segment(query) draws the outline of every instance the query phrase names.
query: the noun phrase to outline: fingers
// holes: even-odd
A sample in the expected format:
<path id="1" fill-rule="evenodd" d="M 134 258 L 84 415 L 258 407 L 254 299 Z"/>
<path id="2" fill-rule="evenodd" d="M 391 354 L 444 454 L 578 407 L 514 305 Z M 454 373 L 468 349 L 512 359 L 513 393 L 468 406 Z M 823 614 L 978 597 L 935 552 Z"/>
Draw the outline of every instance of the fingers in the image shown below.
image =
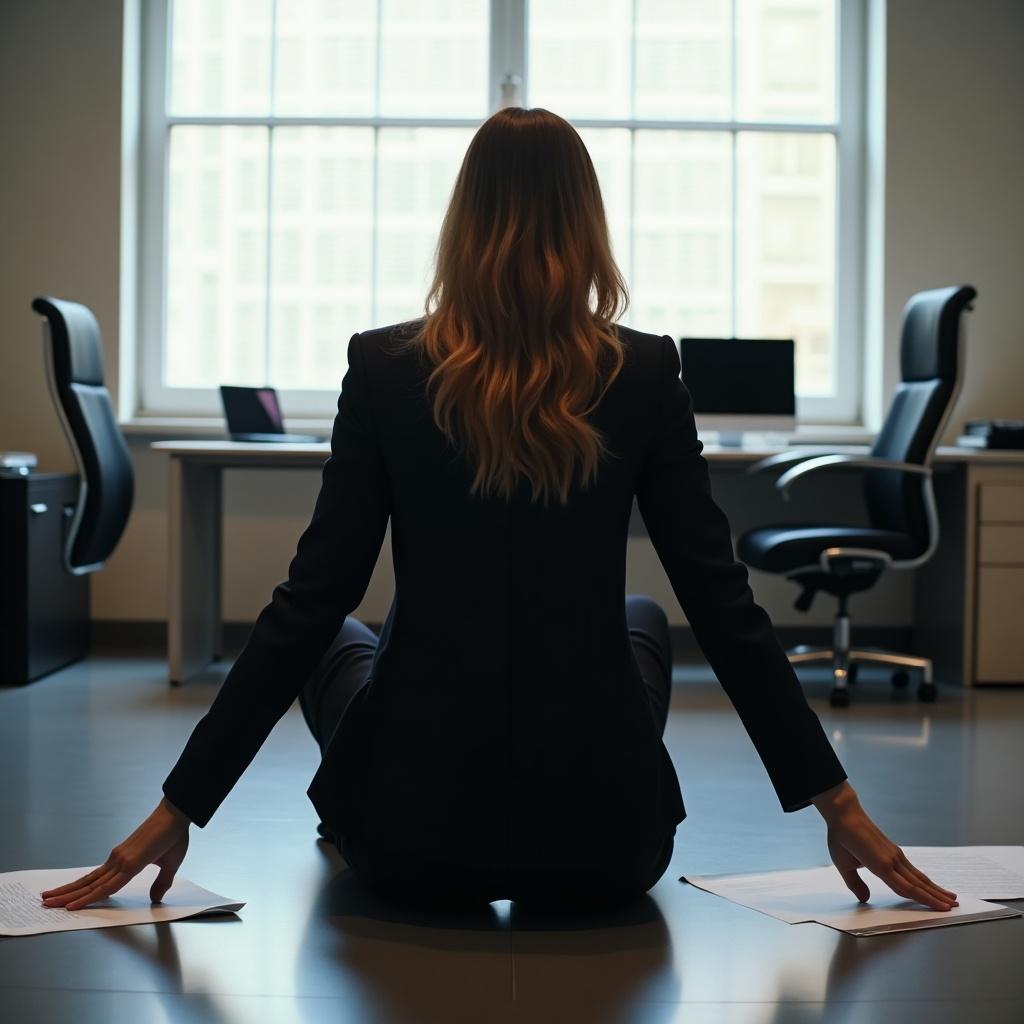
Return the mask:
<path id="1" fill-rule="evenodd" d="M 846 885 L 860 902 L 866 902 L 870 895 L 870 889 L 858 873 L 858 869 L 863 866 L 861 861 L 842 844 L 829 840 L 829 852 L 835 866 Z"/>
<path id="2" fill-rule="evenodd" d="M 65 885 L 41 892 L 40 896 L 44 899 L 61 896 L 67 893 L 80 889 L 93 883 L 110 869 L 109 861 L 76 880 Z"/>
<path id="3" fill-rule="evenodd" d="M 922 899 L 920 895 L 917 898 L 936 909 L 946 910 L 958 904 L 954 893 L 948 894 L 926 879 L 925 883 L 921 882 L 914 873 L 909 870 L 907 865 L 901 865 L 898 872 L 916 892 L 922 894 L 926 898 Z"/>
<path id="4" fill-rule="evenodd" d="M 161 864 L 159 872 L 151 887 L 150 894 L 151 901 L 156 903 L 161 902 L 164 896 L 170 888 L 174 879 L 178 865 Z"/>
<path id="5" fill-rule="evenodd" d="M 956 905 L 955 900 L 937 896 L 920 884 L 908 874 L 906 874 L 898 866 L 888 872 L 882 879 L 897 894 L 920 903 L 934 910 L 947 911 Z"/>
<path id="6" fill-rule="evenodd" d="M 100 901 L 114 894 L 126 885 L 133 876 L 130 872 L 122 871 L 117 873 L 112 877 L 95 886 L 92 890 L 69 904 L 66 909 L 73 910 L 80 909 L 92 903 Z"/>
<path id="7" fill-rule="evenodd" d="M 43 905 L 47 907 L 68 907 L 70 903 L 91 892 L 104 884 L 118 873 L 114 868 L 107 868 L 97 876 L 93 873 L 84 877 L 79 883 L 72 883 L 67 886 L 61 887 L 62 891 L 58 894 L 47 897 L 43 900 Z"/>
<path id="8" fill-rule="evenodd" d="M 902 869 L 907 872 L 921 885 L 934 892 L 936 896 L 952 901 L 956 900 L 957 894 L 940 886 L 932 880 L 910 862 L 903 855 L 904 859 L 902 865 Z"/>
<path id="9" fill-rule="evenodd" d="M 95 884 L 90 890 L 79 896 L 65 906 L 70 911 L 81 909 L 91 904 L 102 900 L 112 895 L 121 889 L 133 876 L 129 872 L 119 871 Z"/>
<path id="10" fill-rule="evenodd" d="M 867 884 L 860 876 L 856 868 L 851 867 L 846 869 L 840 868 L 840 873 L 846 885 L 859 901 L 863 903 L 868 901 L 870 894 L 870 890 Z"/>
<path id="11" fill-rule="evenodd" d="M 95 872 L 83 877 L 82 884 L 72 883 L 60 888 L 64 891 L 57 895 L 46 897 L 43 901 L 43 907 L 76 910 L 105 898 L 120 890 L 133 876 L 132 872 L 115 868 L 110 868 L 97 877 Z"/>

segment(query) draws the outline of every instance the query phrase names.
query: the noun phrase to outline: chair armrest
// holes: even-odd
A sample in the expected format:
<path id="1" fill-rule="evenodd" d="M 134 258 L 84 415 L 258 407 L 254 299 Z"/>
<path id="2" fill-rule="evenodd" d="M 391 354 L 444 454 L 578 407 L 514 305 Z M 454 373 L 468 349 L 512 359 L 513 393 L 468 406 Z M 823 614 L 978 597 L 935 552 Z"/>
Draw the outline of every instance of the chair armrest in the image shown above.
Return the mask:
<path id="1" fill-rule="evenodd" d="M 775 486 L 785 500 L 789 499 L 788 489 L 796 479 L 812 473 L 833 468 L 851 468 L 889 470 L 916 474 L 927 477 L 932 475 L 932 466 L 894 461 L 870 456 L 831 454 L 812 458 L 786 471 L 775 482 Z"/>
<path id="2" fill-rule="evenodd" d="M 754 462 L 743 471 L 747 474 L 754 474 L 765 470 L 816 457 L 821 455 L 820 447 L 812 449 L 795 449 L 777 453 Z"/>

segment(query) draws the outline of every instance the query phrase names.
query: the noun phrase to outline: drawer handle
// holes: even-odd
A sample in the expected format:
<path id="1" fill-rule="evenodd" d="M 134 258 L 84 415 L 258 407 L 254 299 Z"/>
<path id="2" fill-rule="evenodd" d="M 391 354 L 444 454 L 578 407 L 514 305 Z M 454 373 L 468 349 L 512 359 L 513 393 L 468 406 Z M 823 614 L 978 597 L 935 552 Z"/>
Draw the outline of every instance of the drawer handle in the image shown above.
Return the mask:
<path id="1" fill-rule="evenodd" d="M 29 506 L 30 512 L 34 515 L 40 515 L 45 514 L 48 510 L 48 504 L 40 502 L 38 503 L 34 503 Z"/>

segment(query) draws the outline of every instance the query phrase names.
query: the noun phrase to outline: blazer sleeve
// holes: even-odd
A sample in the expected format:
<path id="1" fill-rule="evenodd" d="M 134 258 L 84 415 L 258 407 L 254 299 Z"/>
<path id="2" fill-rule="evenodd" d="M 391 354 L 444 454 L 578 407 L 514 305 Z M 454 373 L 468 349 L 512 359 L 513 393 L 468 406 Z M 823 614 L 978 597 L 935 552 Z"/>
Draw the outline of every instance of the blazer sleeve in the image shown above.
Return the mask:
<path id="1" fill-rule="evenodd" d="M 733 704 L 766 769 L 784 811 L 794 811 L 810 805 L 811 798 L 848 778 L 803 691 L 765 610 L 754 601 L 745 565 L 735 559 L 728 519 L 712 497 L 708 465 L 695 426 L 691 396 L 680 377 L 681 361 L 671 338 L 662 338 L 659 409 L 656 432 L 637 485 L 638 505 L 656 551 L 700 647 Z"/>
<path id="2" fill-rule="evenodd" d="M 322 482 L 310 523 L 300 537 L 286 580 L 275 587 L 269 604 L 261 611 L 247 645 L 234 664 L 206 715 L 199 721 L 162 788 L 166 797 L 200 827 L 205 826 L 295 698 L 344 622 L 363 598 L 382 545 L 391 508 L 391 493 L 383 458 L 371 423 L 370 398 L 357 334 L 348 343 L 348 370 L 343 379 L 331 441 L 331 452 L 322 469 Z"/>

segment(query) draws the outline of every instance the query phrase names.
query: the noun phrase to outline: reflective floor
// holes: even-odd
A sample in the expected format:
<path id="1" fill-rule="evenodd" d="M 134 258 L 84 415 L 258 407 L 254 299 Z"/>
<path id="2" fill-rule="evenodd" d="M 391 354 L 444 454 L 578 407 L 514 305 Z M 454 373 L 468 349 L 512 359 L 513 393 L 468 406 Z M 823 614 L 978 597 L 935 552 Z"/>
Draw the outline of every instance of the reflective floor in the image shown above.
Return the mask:
<path id="1" fill-rule="evenodd" d="M 971 924 L 920 933 L 856 939 L 814 924 L 790 926 L 681 884 L 678 875 L 808 866 L 826 863 L 823 826 L 812 808 L 785 816 L 735 714 L 707 670 L 683 667 L 678 671 L 667 737 L 690 814 L 679 830 L 673 864 L 645 902 L 612 917 L 572 921 L 529 916 L 506 902 L 469 917 L 441 920 L 396 912 L 361 893 L 334 850 L 318 842 L 305 788 L 316 766 L 316 750 L 295 707 L 284 720 L 206 830 L 195 829 L 183 876 L 248 904 L 237 918 L 0 940 L 0 1019 L 5 1021 L 205 1022 L 608 1021 L 780 1024 L 784 1022 L 1024 1022 L 1024 919 Z M 0 689 L 0 870 L 94 865 L 144 817 L 159 798 L 160 784 L 223 674 L 171 691 L 159 658 L 102 657 L 20 689 Z M 807 691 L 868 810 L 893 839 L 905 845 L 1024 843 L 1024 691 L 942 691 L 936 706 L 892 696 L 883 677 L 863 674 L 850 709 L 829 710 L 826 682 L 806 672 Z"/>

